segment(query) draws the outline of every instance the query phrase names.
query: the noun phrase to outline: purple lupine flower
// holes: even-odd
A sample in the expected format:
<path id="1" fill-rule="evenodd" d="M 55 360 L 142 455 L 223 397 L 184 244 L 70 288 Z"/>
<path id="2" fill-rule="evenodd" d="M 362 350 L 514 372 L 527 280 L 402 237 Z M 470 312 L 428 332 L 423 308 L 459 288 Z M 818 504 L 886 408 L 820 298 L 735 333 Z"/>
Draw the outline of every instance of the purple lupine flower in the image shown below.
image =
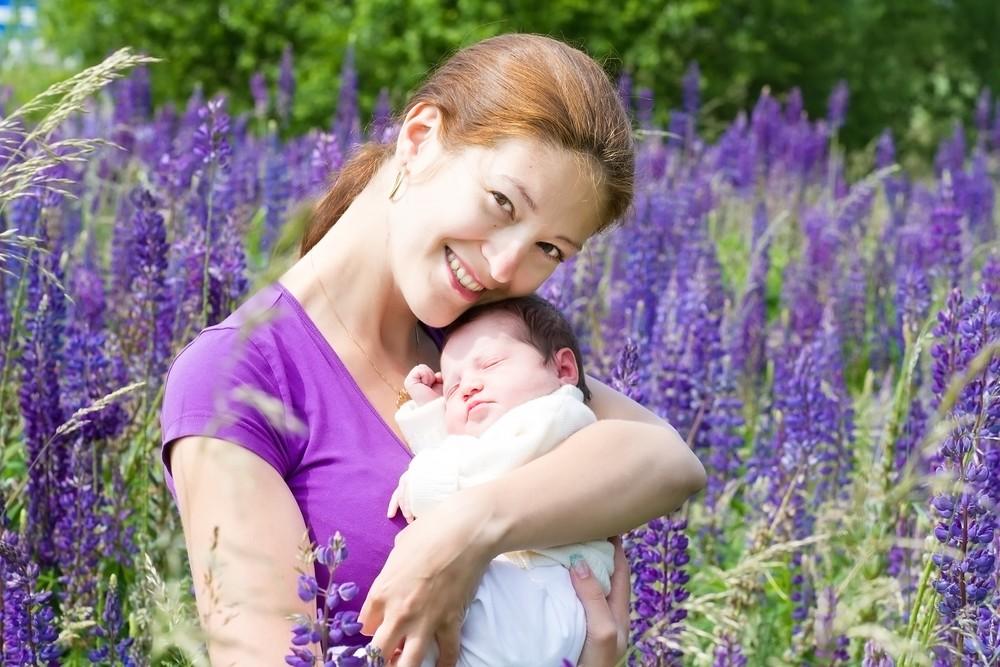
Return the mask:
<path id="1" fill-rule="evenodd" d="M 707 465 L 707 484 L 704 503 L 706 510 L 712 511 L 729 481 L 737 478 L 741 462 L 739 450 L 744 441 L 742 433 L 744 425 L 743 414 L 743 403 L 738 396 L 732 370 L 727 357 L 715 364 L 712 381 L 713 400 L 706 419 L 707 425 L 705 432 L 704 443 L 708 450 Z"/>
<path id="2" fill-rule="evenodd" d="M 174 332 L 171 336 L 172 340 L 187 340 L 205 325 L 200 319 L 203 309 L 205 277 L 204 266 L 207 247 L 204 230 L 200 224 L 189 225 L 187 232 L 171 244 L 168 277 L 172 303 L 176 304 Z"/>
<path id="3" fill-rule="evenodd" d="M 213 165 L 223 171 L 227 169 L 232 153 L 229 137 L 230 129 L 230 118 L 226 110 L 226 99 L 222 96 L 218 96 L 199 109 L 198 114 L 199 122 L 192 138 L 191 150 L 202 168 Z"/>
<path id="4" fill-rule="evenodd" d="M 149 72 L 149 68 L 145 65 L 139 65 L 132 72 L 130 76 L 132 87 L 133 108 L 138 118 L 144 121 L 152 116 L 154 110 L 153 106 L 151 81 Z"/>
<path id="5" fill-rule="evenodd" d="M 666 418 L 683 434 L 689 431 L 694 421 L 694 414 L 692 410 L 694 388 L 685 354 L 689 346 L 690 320 L 694 307 L 681 291 L 675 273 L 669 280 L 657 306 L 653 330 L 647 345 L 651 349 L 649 353 L 653 363 L 645 364 L 646 370 L 642 371 L 644 381 L 648 382 L 651 399 L 649 408 Z"/>
<path id="6" fill-rule="evenodd" d="M 172 339 L 174 311 L 171 295 L 166 282 L 169 252 L 164 219 L 159 210 L 159 203 L 147 190 L 140 188 L 132 193 L 133 210 L 132 227 L 134 238 L 132 245 L 132 259 L 135 274 L 128 297 L 129 305 L 127 342 L 132 347 L 132 372 L 135 377 L 158 378 L 165 374 L 167 364 L 172 353 Z"/>
<path id="7" fill-rule="evenodd" d="M 263 72 L 258 71 L 251 76 L 249 85 L 254 103 L 254 114 L 259 120 L 267 117 L 270 107 L 270 96 L 265 76 Z"/>
<path id="8" fill-rule="evenodd" d="M 956 121 L 951 138 L 943 139 L 939 146 L 935 158 L 935 172 L 940 176 L 946 171 L 951 173 L 953 179 L 960 179 L 964 167 L 966 155 L 966 143 L 964 127 L 961 123 Z"/>
<path id="9" fill-rule="evenodd" d="M 276 106 L 279 119 L 287 125 L 291 117 L 296 84 L 294 70 L 292 47 L 287 44 L 283 51 L 278 76 Z"/>
<path id="10" fill-rule="evenodd" d="M 54 611 L 49 603 L 52 592 L 37 590 L 39 566 L 28 557 L 18 535 L 6 530 L 0 536 L 0 573 L 2 577 L 3 636 L 2 655 L 5 665 L 16 665 L 57 664 L 63 650 L 57 643 L 58 631 Z"/>
<path id="11" fill-rule="evenodd" d="M 637 647 L 629 664 L 640 665 L 653 664 L 667 666 L 680 665 L 683 654 L 676 646 L 688 612 L 681 605 L 689 596 L 686 585 L 690 578 L 684 567 L 689 562 L 688 539 L 684 532 L 688 526 L 686 520 L 673 515 L 650 521 L 646 526 L 631 532 L 624 538 L 633 578 L 633 599 L 635 603 L 631 626 L 632 643 Z"/>
<path id="12" fill-rule="evenodd" d="M 750 268 L 737 311 L 734 331 L 730 348 L 733 369 L 742 376 L 749 379 L 760 378 L 766 361 L 764 346 L 767 323 L 767 275 L 771 268 L 770 251 L 771 247 L 770 240 L 765 236 L 768 224 L 767 207 L 763 201 L 759 201 L 754 208 L 750 249 Z"/>
<path id="13" fill-rule="evenodd" d="M 871 271 L 863 257 L 855 257 L 853 261 L 840 260 L 842 266 L 836 281 L 835 292 L 832 296 L 833 306 L 836 313 L 837 325 L 843 339 L 849 341 L 862 341 L 865 337 L 867 305 L 869 289 L 868 277 Z M 851 346 L 851 360 L 858 360 L 864 352 L 863 345 Z"/>
<path id="14" fill-rule="evenodd" d="M 654 94 L 651 88 L 645 87 L 641 87 L 636 92 L 636 118 L 641 129 L 649 131 L 653 129 L 654 100 Z"/>
<path id="15" fill-rule="evenodd" d="M 837 665 L 846 665 L 851 658 L 847 650 L 849 641 L 846 635 L 836 635 L 834 628 L 837 604 L 837 595 L 833 587 L 827 586 L 823 590 L 820 596 L 820 603 L 814 631 L 815 649 L 815 656 L 823 664 L 833 667 Z"/>
<path id="16" fill-rule="evenodd" d="M 681 652 L 665 647 L 654 638 L 644 636 L 655 626 L 655 635 L 675 638 L 681 630 L 680 624 L 686 616 L 686 610 L 676 607 L 689 596 L 684 586 L 689 578 L 683 567 L 688 561 L 687 549 L 686 524 L 684 520 L 665 517 L 650 522 L 644 527 L 631 532 L 625 538 L 625 551 L 630 561 L 636 604 L 631 624 L 633 641 L 639 645 L 644 665 L 655 656 L 665 661 L 657 664 L 679 664 Z M 612 374 L 611 383 L 617 390 L 636 400 L 642 400 L 638 371 L 639 354 L 635 344 L 627 339 Z"/>
<path id="17" fill-rule="evenodd" d="M 741 112 L 735 121 L 725 130 L 716 147 L 714 169 L 718 172 L 735 188 L 740 191 L 749 191 L 754 181 L 754 166 L 756 162 L 755 150 L 757 145 L 748 137 L 746 115 Z"/>
<path id="18" fill-rule="evenodd" d="M 893 224 L 886 232 L 890 232 L 894 227 L 901 225 L 901 217 L 906 204 L 907 187 L 905 175 L 897 174 L 887 175 L 883 180 L 883 184 L 886 200 L 889 205 Z M 892 135 L 888 129 L 881 134 L 876 147 L 875 168 L 881 170 L 896 164 L 896 153 Z"/>
<path id="19" fill-rule="evenodd" d="M 895 662 L 878 644 L 875 640 L 870 639 L 865 643 L 862 667 L 895 667 Z"/>
<path id="20" fill-rule="evenodd" d="M 984 87 L 978 96 L 974 114 L 975 126 L 977 130 L 977 144 L 984 145 L 990 129 L 990 115 L 992 103 L 992 96 L 989 87 Z"/>
<path id="21" fill-rule="evenodd" d="M 994 152 L 1000 150 L 1000 96 L 995 100 L 994 104 L 993 125 L 991 133 L 991 147 Z"/>
<path id="22" fill-rule="evenodd" d="M 982 267 L 981 274 L 982 291 L 991 295 L 994 300 L 1000 300 L 1000 253 L 994 251 L 989 254 Z"/>
<path id="23" fill-rule="evenodd" d="M 780 104 L 771 96 L 769 91 L 766 87 L 762 92 L 751 113 L 750 127 L 754 140 L 757 157 L 761 160 L 766 174 L 778 156 L 780 145 L 779 140 L 782 124 Z"/>
<path id="24" fill-rule="evenodd" d="M 108 353 L 113 346 L 105 330 L 105 306 L 102 279 L 87 262 L 76 268 L 72 285 L 73 300 L 72 315 L 68 319 L 60 381 L 60 391 L 66 414 L 71 414 L 92 404 L 125 384 L 125 366 L 120 354 Z M 120 405 L 113 404 L 99 412 L 90 414 L 80 432 L 88 442 L 117 436 L 128 420 Z"/>
<path id="25" fill-rule="evenodd" d="M 897 278 L 897 286 L 895 296 L 895 302 L 897 318 L 897 326 L 900 333 L 900 342 L 913 341 L 927 317 L 931 303 L 930 289 L 925 272 L 919 269 L 905 268 Z"/>
<path id="26" fill-rule="evenodd" d="M 792 88 L 787 97 L 785 105 L 784 115 L 786 122 L 792 125 L 798 124 L 805 119 L 804 104 L 800 87 L 797 86 Z"/>
<path id="27" fill-rule="evenodd" d="M 772 468 L 765 473 L 770 479 L 768 496 L 764 504 L 764 511 L 774 513 L 787 499 L 790 525 L 782 529 L 791 538 L 800 539 L 812 533 L 815 509 L 832 495 L 849 466 L 844 440 L 850 431 L 849 419 L 845 411 L 839 356 L 840 344 L 828 320 L 822 334 L 796 352 L 793 346 L 777 360 L 774 385 L 774 409 L 783 419 L 775 435 Z M 797 632 L 813 605 L 813 590 L 803 563 L 808 554 L 800 550 L 793 553 L 791 561 L 793 613 L 793 630 Z"/>
<path id="28" fill-rule="evenodd" d="M 998 408 L 988 399 L 1000 390 L 1000 361 L 994 359 L 962 389 L 950 414 L 955 427 L 944 439 L 936 458 L 937 474 L 950 478 L 957 487 L 932 498 L 931 505 L 939 520 L 933 532 L 937 540 L 953 550 L 934 553 L 933 560 L 938 569 L 931 585 L 940 594 L 937 606 L 940 620 L 938 659 L 944 659 L 945 646 L 961 647 L 967 659 L 994 648 L 981 640 L 989 639 L 969 632 L 968 621 L 977 621 L 981 611 L 997 593 L 997 551 L 995 536 L 1000 526 L 995 508 L 1000 500 L 1000 487 L 995 483 L 1000 477 L 1000 455 L 993 441 Z M 996 341 L 1000 335 L 1000 313 L 987 293 L 965 302 L 959 290 L 953 289 L 933 331 L 939 340 L 932 350 L 934 361 L 932 368 L 934 397 L 939 402 L 953 376 L 964 371 L 983 347 Z"/>
<path id="29" fill-rule="evenodd" d="M 639 362 L 639 354 L 636 344 L 627 338 L 611 375 L 611 384 L 613 388 L 637 402 L 641 402 L 643 397 L 639 382 L 638 368 Z"/>
<path id="30" fill-rule="evenodd" d="M 353 45 L 348 47 L 345 52 L 340 75 L 340 88 L 335 118 L 332 129 L 342 151 L 346 154 L 350 152 L 353 146 L 359 142 L 361 137 L 358 104 L 358 82 Z"/>
<path id="31" fill-rule="evenodd" d="M 0 87 L 0 119 L 6 115 L 6 107 L 13 95 L 13 88 L 3 83 Z"/>
<path id="32" fill-rule="evenodd" d="M 341 533 L 335 532 L 325 545 L 314 548 L 311 553 L 311 559 L 314 565 L 314 573 L 300 573 L 298 580 L 298 596 L 305 602 L 316 600 L 316 615 L 297 615 L 293 622 L 290 654 L 284 659 L 288 665 L 312 666 L 319 658 L 307 647 L 311 644 L 319 644 L 325 664 L 371 666 L 384 664 L 380 656 L 366 649 L 363 657 L 358 655 L 356 650 L 351 647 L 343 651 L 345 639 L 348 645 L 356 644 L 362 625 L 358 620 L 358 613 L 351 611 L 334 611 L 341 601 L 349 601 L 357 595 L 358 587 L 353 582 L 337 583 L 332 579 L 337 569 L 347 557 L 346 545 Z M 320 573 L 327 582 L 325 587 L 320 582 Z"/>
<path id="33" fill-rule="evenodd" d="M 726 634 L 722 636 L 720 640 L 716 645 L 713 655 L 712 667 L 746 667 L 748 663 L 747 658 L 744 654 L 742 648 L 731 635 Z"/>
<path id="34" fill-rule="evenodd" d="M 60 600 L 64 609 L 75 606 L 96 608 L 98 603 L 96 583 L 99 579 L 102 548 L 102 525 L 100 515 L 106 502 L 95 489 L 93 470 L 94 466 L 94 449 L 86 435 L 82 431 L 74 434 L 70 457 L 69 474 L 66 479 L 61 480 L 58 498 L 61 512 L 54 531 L 54 543 L 58 554 L 60 575 Z"/>
<path id="35" fill-rule="evenodd" d="M 884 169 L 894 164 L 896 160 L 895 151 L 895 145 L 892 136 L 891 130 L 887 129 L 880 135 L 875 148 L 875 165 L 876 169 Z"/>
<path id="36" fill-rule="evenodd" d="M 45 566 L 54 563 L 52 532 L 60 514 L 55 491 L 66 470 L 66 452 L 61 443 L 49 443 L 64 420 L 58 382 L 65 317 L 65 297 L 60 286 L 42 274 L 43 265 L 57 280 L 61 280 L 61 272 L 55 258 L 48 253 L 35 258 L 28 270 L 24 329 L 25 335 L 20 362 L 21 368 L 20 405 L 24 426 L 24 438 L 28 464 L 33 466 L 27 485 L 29 540 L 39 563 Z"/>
<path id="37" fill-rule="evenodd" d="M 674 109 L 670 111 L 667 130 L 667 145 L 672 148 L 678 150 L 685 148 L 688 144 L 689 130 L 692 120 L 686 112 L 678 109 Z"/>
<path id="38" fill-rule="evenodd" d="M 383 87 L 380 91 L 375 103 L 369 135 L 370 139 L 378 143 L 387 143 L 393 130 L 392 109 L 390 97 L 388 89 Z"/>
<path id="39" fill-rule="evenodd" d="M 977 149 L 974 154 L 972 161 L 972 171 L 966 181 L 965 204 L 970 232 L 978 242 L 985 243 L 992 241 L 995 237 L 996 233 L 993 222 L 995 198 L 994 184 L 989 169 L 987 156 L 983 150 Z"/>
<path id="40" fill-rule="evenodd" d="M 835 86 L 829 97 L 827 116 L 827 121 L 832 132 L 835 133 L 843 126 L 846 116 L 848 106 L 849 94 L 849 89 L 846 81 L 841 80 Z"/>
<path id="41" fill-rule="evenodd" d="M 951 181 L 946 172 L 941 181 L 939 192 L 933 209 L 931 213 L 930 240 L 936 247 L 937 262 L 932 270 L 951 288 L 959 283 L 963 258 L 961 212 L 956 203 Z"/>
<path id="42" fill-rule="evenodd" d="M 310 186 L 313 191 L 322 192 L 331 185 L 335 174 L 343 167 L 344 157 L 342 152 L 334 135 L 327 133 L 319 133 L 310 156 Z"/>
<path id="43" fill-rule="evenodd" d="M 819 266 L 804 258 L 797 262 L 791 262 L 786 268 L 782 283 L 782 303 L 789 315 L 788 334 L 794 340 L 802 341 L 811 339 L 819 328 L 822 318 L 822 306 L 817 297 L 820 293 L 820 285 Z"/>
<path id="44" fill-rule="evenodd" d="M 617 87 L 619 98 L 623 107 L 628 115 L 632 117 L 633 111 L 633 105 L 632 101 L 633 91 L 633 83 L 632 76 L 627 72 L 622 72 L 618 80 Z"/>
<path id="45" fill-rule="evenodd" d="M 138 664 L 133 655 L 132 646 L 134 638 L 128 637 L 126 624 L 122 615 L 121 603 L 117 590 L 116 577 L 112 576 L 109 583 L 104 602 L 100 620 L 96 622 L 95 627 L 91 630 L 91 634 L 95 639 L 96 648 L 88 651 L 88 658 L 95 663 L 107 663 L 120 664 L 124 667 L 134 667 Z"/>
<path id="46" fill-rule="evenodd" d="M 217 240 L 211 247 L 208 274 L 207 299 L 207 317 L 209 325 L 222 321 L 244 296 L 249 286 L 249 281 L 246 274 L 246 257 L 243 245 L 243 233 L 232 216 L 227 216 L 222 225 Z"/>
<path id="47" fill-rule="evenodd" d="M 696 118 L 700 109 L 700 95 L 701 79 L 700 70 L 697 62 L 692 62 L 686 70 L 682 80 L 683 100 L 683 106 L 684 110 L 692 119 Z"/>
<path id="48" fill-rule="evenodd" d="M 290 178 L 287 166 L 279 150 L 276 137 L 271 136 L 271 145 L 266 155 L 264 176 L 262 189 L 263 201 L 265 212 L 263 232 L 261 236 L 261 251 L 268 252 L 277 238 L 285 219 L 292 196 Z"/>

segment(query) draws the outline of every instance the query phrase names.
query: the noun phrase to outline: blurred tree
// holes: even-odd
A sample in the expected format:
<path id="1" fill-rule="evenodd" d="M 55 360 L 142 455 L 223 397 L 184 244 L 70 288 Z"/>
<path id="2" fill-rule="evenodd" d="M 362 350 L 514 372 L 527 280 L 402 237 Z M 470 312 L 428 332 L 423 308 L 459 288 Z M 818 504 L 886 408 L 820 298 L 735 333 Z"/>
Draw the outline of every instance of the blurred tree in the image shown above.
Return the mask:
<path id="1" fill-rule="evenodd" d="M 80 55 L 88 65 L 125 43 L 167 60 L 153 68 L 155 100 L 184 100 L 198 83 L 208 91 L 227 90 L 237 108 L 250 107 L 249 78 L 258 69 L 274 84 L 283 47 L 293 46 L 297 86 L 292 129 L 328 124 L 336 102 L 342 59 L 348 45 L 354 45 L 362 111 L 370 112 L 380 89 L 387 88 L 397 106 L 433 66 L 457 48 L 493 34 L 518 30 L 550 34 L 587 49 L 614 74 L 633 72 L 637 86 L 652 89 L 662 123 L 669 108 L 680 105 L 680 81 L 687 63 L 697 60 L 702 71 L 703 126 L 711 132 L 755 100 L 764 85 L 780 96 L 798 85 L 812 117 L 825 114 L 828 95 L 839 79 L 851 83 L 851 100 L 841 140 L 852 146 L 865 144 L 887 126 L 910 145 L 924 149 L 938 129 L 925 120 L 969 113 L 981 85 L 1000 89 L 1000 53 L 991 42 L 1000 31 L 1000 5 L 994 0 L 672 0 L 658 3 L 634 0 L 603 4 L 582 0 L 538 3 L 533 0 L 364 0 L 325 2 L 318 0 L 199 0 L 166 4 L 133 0 L 47 0 L 40 5 L 40 26 L 49 43 L 66 55 Z"/>

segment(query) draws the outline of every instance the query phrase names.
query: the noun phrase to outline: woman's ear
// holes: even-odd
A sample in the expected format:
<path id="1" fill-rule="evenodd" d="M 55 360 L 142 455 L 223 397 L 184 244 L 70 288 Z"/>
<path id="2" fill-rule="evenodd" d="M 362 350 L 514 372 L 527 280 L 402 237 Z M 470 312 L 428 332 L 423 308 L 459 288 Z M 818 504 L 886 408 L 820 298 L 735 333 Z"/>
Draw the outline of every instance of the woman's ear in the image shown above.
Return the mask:
<path id="1" fill-rule="evenodd" d="M 552 361 L 555 367 L 560 383 L 575 385 L 579 383 L 579 370 L 576 358 L 572 350 L 565 346 L 554 353 Z"/>
<path id="2" fill-rule="evenodd" d="M 437 106 L 421 101 L 408 112 L 401 126 L 396 145 L 395 156 L 411 174 L 417 173 L 433 164 L 440 151 L 440 134 L 442 114 Z"/>

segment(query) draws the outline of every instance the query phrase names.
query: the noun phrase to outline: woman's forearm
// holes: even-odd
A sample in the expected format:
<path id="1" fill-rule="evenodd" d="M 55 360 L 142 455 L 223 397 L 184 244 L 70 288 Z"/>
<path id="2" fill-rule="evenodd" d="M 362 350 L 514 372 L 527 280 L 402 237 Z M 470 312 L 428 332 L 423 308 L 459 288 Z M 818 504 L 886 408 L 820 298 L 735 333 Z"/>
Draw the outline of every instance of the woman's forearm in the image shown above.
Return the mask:
<path id="1" fill-rule="evenodd" d="M 529 548 L 537 548 L 603 538 L 624 532 L 675 509 L 706 484 L 703 466 L 673 429 L 638 422 L 610 419 L 600 421 L 579 431 L 551 452 L 493 481 L 463 492 L 478 496 L 474 500 L 485 511 L 487 527 L 482 534 L 496 553 Z"/>

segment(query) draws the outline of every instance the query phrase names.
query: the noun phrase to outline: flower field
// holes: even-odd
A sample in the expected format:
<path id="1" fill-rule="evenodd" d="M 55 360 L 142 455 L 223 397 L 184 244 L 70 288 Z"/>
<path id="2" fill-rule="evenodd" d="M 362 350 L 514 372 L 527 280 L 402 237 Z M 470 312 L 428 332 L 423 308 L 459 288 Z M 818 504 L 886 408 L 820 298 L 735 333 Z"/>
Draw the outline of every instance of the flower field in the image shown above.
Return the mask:
<path id="1" fill-rule="evenodd" d="M 628 664 L 733 667 L 744 665 L 1000 665 L 1000 254 L 995 192 L 1000 180 L 1000 102 L 984 91 L 969 128 L 956 124 L 924 176 L 898 168 L 891 135 L 873 137 L 868 153 L 846 155 L 836 140 L 850 100 L 846 84 L 831 92 L 825 118 L 808 118 L 798 91 L 767 92 L 713 140 L 699 134 L 699 75 L 693 66 L 683 81 L 684 101 L 665 128 L 653 127 L 651 97 L 623 79 L 619 87 L 634 115 L 639 139 L 635 206 L 623 226 L 591 241 L 582 255 L 562 265 L 542 289 L 574 322 L 588 369 L 669 420 L 699 455 L 709 474 L 708 488 L 683 508 L 624 537 L 633 577 L 633 644 Z M 296 98 L 289 53 L 273 86 L 259 75 L 250 82 L 256 105 L 250 114 L 232 115 L 224 97 L 196 93 L 183 109 L 151 106 L 147 59 L 122 51 L 19 110 L 0 108 L 0 470 L 3 665 L 203 665 L 203 651 L 179 521 L 160 468 L 158 411 L 164 374 L 172 356 L 204 326 L 217 322 L 254 290 L 275 279 L 295 257 L 304 213 L 358 142 L 392 140 L 392 119 L 385 97 L 370 121 L 360 119 L 350 57 L 330 128 L 288 138 L 283 131 Z M 357 629 L 356 618 L 336 615 L 314 628 L 331 642 Z M 332 543 L 316 550 L 317 566 L 337 564 L 351 548 Z M 326 595 L 354 596 L 349 582 L 337 582 Z M 300 620 L 290 642 L 314 629 Z M 304 581 L 299 594 L 320 595 Z M 301 652 L 290 664 L 311 664 Z"/>

